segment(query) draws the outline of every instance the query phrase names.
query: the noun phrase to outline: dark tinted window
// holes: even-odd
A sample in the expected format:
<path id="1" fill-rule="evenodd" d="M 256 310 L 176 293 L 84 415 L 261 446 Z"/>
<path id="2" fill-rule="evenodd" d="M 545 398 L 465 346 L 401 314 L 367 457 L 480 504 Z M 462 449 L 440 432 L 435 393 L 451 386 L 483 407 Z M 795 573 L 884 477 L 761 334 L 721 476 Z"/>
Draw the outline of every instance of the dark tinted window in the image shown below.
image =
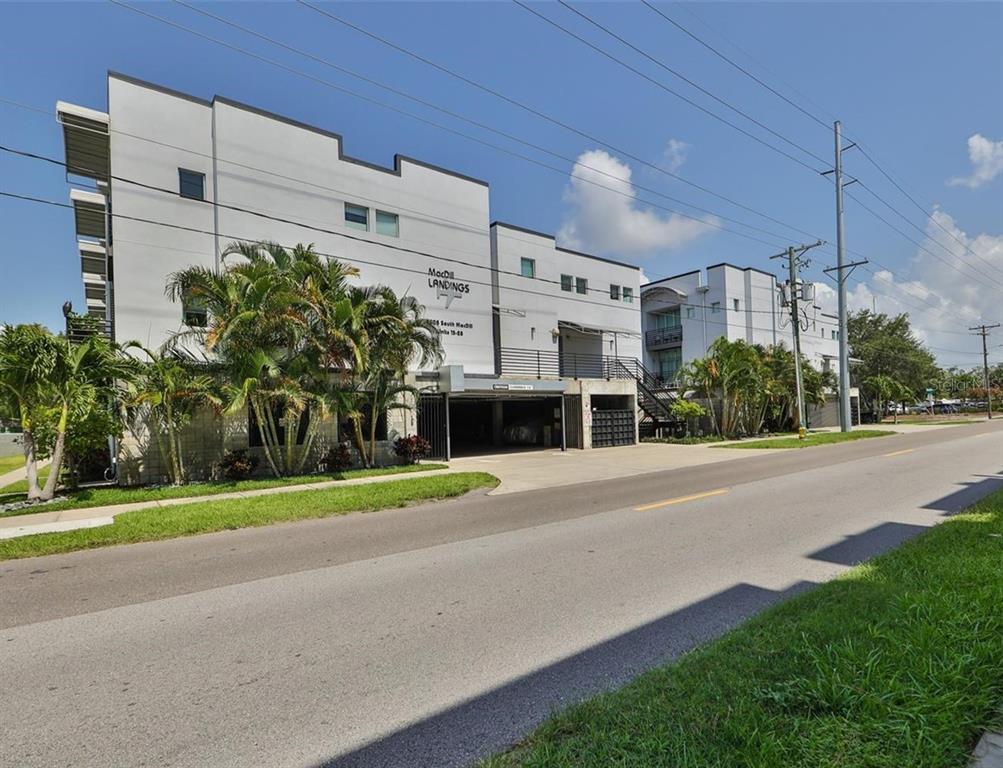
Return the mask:
<path id="1" fill-rule="evenodd" d="M 184 169 L 179 169 L 180 190 L 180 195 L 183 197 L 200 200 L 204 200 L 204 187 L 205 175 L 201 173 Z"/>

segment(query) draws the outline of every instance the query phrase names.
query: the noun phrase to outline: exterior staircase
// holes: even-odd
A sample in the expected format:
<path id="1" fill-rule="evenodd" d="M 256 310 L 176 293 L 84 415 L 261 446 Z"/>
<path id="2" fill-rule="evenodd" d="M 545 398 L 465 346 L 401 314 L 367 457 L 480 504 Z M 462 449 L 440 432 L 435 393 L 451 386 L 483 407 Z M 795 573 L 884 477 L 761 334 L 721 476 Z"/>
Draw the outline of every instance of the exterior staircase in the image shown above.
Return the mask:
<path id="1" fill-rule="evenodd" d="M 643 366 L 641 362 L 634 358 L 614 358 L 612 373 L 618 378 L 633 378 L 637 385 L 637 404 L 641 414 L 638 424 L 640 437 L 651 437 L 667 429 L 674 432 L 685 428 L 685 422 L 672 414 L 671 406 L 679 397 L 678 391 L 655 376 Z"/>

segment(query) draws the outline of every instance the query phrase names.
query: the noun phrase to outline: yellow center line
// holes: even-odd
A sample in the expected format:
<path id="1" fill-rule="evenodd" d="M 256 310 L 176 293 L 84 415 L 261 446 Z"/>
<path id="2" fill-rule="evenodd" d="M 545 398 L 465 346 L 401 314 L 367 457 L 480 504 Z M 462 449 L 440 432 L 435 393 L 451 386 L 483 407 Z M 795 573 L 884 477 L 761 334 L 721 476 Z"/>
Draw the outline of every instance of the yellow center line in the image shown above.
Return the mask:
<path id="1" fill-rule="evenodd" d="M 884 453 L 884 457 L 892 457 L 906 454 L 914 452 L 915 449 L 905 449 L 901 450 L 885 454 Z"/>
<path id="2" fill-rule="evenodd" d="M 662 507 L 709 497 L 725 494 L 729 492 L 728 489 L 717 489 L 713 490 L 674 498 L 640 506 L 634 508 L 634 511 L 642 512 Z"/>

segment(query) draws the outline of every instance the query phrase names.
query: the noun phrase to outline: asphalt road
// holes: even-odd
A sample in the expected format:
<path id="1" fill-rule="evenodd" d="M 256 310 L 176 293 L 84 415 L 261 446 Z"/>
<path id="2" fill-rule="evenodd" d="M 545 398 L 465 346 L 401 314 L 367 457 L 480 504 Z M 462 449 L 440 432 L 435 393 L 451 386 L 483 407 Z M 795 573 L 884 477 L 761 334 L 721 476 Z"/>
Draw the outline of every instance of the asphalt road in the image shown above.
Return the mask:
<path id="1" fill-rule="evenodd" d="M 440 504 L 0 564 L 0 764 L 15 766 L 459 766 L 517 739 L 554 708 L 627 679 L 653 664 L 674 657 L 775 601 L 840 573 L 849 566 L 901 542 L 1003 484 L 1003 423 L 993 422 L 733 461 L 612 481 L 492 497 L 477 495 Z"/>

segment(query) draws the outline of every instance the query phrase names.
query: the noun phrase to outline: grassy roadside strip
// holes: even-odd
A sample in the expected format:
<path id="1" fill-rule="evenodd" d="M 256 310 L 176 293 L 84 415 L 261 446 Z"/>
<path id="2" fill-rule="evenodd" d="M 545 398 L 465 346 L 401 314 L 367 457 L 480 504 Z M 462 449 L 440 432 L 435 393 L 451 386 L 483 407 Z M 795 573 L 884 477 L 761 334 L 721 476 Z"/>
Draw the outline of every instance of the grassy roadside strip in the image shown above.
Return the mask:
<path id="1" fill-rule="evenodd" d="M 0 560 L 37 556 L 122 544 L 157 540 L 292 521 L 407 506 L 415 503 L 459 496 L 477 488 L 494 487 L 499 481 L 488 473 L 467 472 L 433 476 L 247 498 L 206 501 L 170 507 L 146 509 L 118 515 L 112 525 L 55 533 L 38 534 L 0 541 Z"/>
<path id="2" fill-rule="evenodd" d="M 733 766 L 776 766 L 786 768 L 963 768 L 982 730 L 998 721 L 1003 684 L 1003 490 L 907 544 L 756 617 L 677 662 L 646 673 L 623 688 L 583 702 L 550 719 L 513 751 L 484 760 L 480 768 L 627 766 L 683 766 L 693 768 Z"/>
<path id="3" fill-rule="evenodd" d="M 0 457 L 0 475 L 2 475 L 20 468 L 24 466 L 24 459 L 23 455 L 17 454 L 18 455 Z"/>
<path id="4" fill-rule="evenodd" d="M 335 480 L 343 480 L 433 470 L 445 469 L 447 465 L 436 463 L 413 464 L 364 469 L 359 469 L 327 474 L 300 475 L 281 478 L 259 478 L 237 481 L 221 481 L 189 484 L 182 486 L 136 487 L 109 487 L 86 489 L 66 493 L 70 497 L 66 500 L 8 512 L 0 512 L 0 517 L 45 512 L 156 500 L 202 496 L 278 487 L 283 487 Z M 18 495 L 6 495 L 10 488 L 0 490 L 0 503 L 24 500 L 27 485 L 25 480 L 18 484 Z"/>
<path id="5" fill-rule="evenodd" d="M 784 449 L 801 448 L 852 441 L 863 439 L 888 436 L 896 433 L 890 430 L 856 430 L 848 433 L 835 432 L 809 433 L 803 441 L 796 436 L 790 437 L 745 441 L 712 446 L 713 448 L 734 449 Z"/>

